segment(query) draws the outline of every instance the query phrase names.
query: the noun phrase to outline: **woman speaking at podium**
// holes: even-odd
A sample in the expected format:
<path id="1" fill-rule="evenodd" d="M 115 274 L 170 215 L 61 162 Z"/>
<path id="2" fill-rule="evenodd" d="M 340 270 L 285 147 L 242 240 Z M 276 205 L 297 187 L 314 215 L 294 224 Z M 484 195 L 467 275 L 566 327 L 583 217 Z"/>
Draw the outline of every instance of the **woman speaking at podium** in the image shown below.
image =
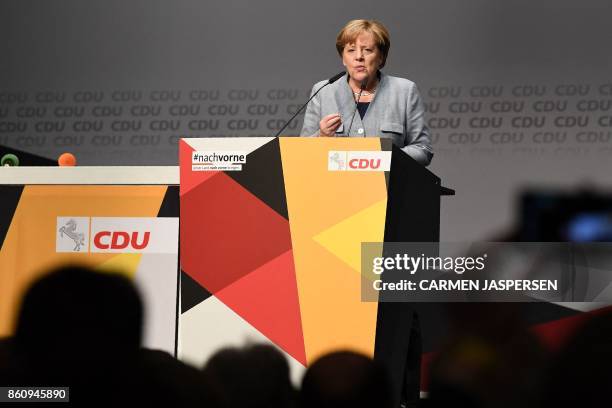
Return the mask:
<path id="1" fill-rule="evenodd" d="M 338 75 L 314 85 L 311 95 L 312 99 L 307 106 L 301 136 L 331 137 L 335 136 L 350 137 L 376 136 L 389 139 L 420 164 L 429 165 L 433 155 L 430 136 L 424 118 L 424 109 L 416 85 L 410 80 L 386 75 L 380 71 L 385 65 L 390 46 L 388 30 L 378 22 L 370 20 L 352 20 L 338 33 L 336 47 L 347 72 L 338 79 Z M 393 387 L 392 399 L 394 408 L 417 406 L 419 398 L 420 382 L 421 338 L 418 318 L 410 303 L 380 303 L 378 311 L 374 358 L 387 367 Z"/>
<path id="2" fill-rule="evenodd" d="M 433 157 L 429 132 L 424 119 L 424 109 L 416 85 L 410 80 L 386 75 L 380 71 L 384 67 L 390 47 L 389 33 L 385 27 L 377 21 L 360 19 L 349 21 L 337 36 L 336 47 L 347 72 L 343 77 L 321 90 L 307 105 L 301 136 L 318 136 L 322 137 L 343 136 L 357 137 L 376 136 L 390 139 L 416 161 L 427 166 Z M 329 81 L 321 81 L 313 86 L 313 94 Z"/>

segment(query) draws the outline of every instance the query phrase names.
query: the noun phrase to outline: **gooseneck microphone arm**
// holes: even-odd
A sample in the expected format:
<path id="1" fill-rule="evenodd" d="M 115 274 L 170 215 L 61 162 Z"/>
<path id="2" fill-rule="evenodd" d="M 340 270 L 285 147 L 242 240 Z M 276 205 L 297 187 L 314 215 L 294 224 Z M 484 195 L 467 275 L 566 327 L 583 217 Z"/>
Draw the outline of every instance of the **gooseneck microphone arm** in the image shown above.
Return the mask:
<path id="1" fill-rule="evenodd" d="M 279 136 L 287 127 L 291 122 L 308 104 L 322 89 L 331 84 L 335 82 L 343 76 L 344 76 L 345 72 L 343 71 L 332 77 L 322 86 L 315 92 L 313 94 L 299 109 L 283 126 L 274 136 L 275 138 Z"/>

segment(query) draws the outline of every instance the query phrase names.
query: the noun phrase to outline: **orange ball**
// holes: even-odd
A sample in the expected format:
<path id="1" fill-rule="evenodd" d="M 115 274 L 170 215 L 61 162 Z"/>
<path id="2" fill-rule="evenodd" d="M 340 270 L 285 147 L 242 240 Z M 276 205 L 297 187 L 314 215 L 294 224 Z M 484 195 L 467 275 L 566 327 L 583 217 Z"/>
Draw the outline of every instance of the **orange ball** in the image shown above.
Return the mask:
<path id="1" fill-rule="evenodd" d="M 76 166 L 76 158 L 73 154 L 69 153 L 64 153 L 59 156 L 58 161 L 59 166 Z"/>

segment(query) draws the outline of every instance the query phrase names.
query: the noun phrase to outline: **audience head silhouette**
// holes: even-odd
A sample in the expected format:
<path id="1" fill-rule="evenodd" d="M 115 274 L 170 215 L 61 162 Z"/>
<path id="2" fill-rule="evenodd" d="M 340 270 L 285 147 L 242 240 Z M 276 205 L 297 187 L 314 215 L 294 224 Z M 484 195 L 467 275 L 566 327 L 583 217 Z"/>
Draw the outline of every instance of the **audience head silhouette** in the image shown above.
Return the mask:
<path id="1" fill-rule="evenodd" d="M 383 367 L 367 356 L 349 351 L 340 351 L 323 356 L 312 364 L 308 369 L 303 379 L 300 397 L 300 408 L 388 408 L 390 404 L 390 385 L 387 373 Z"/>
<path id="2" fill-rule="evenodd" d="M 219 351 L 212 356 L 204 368 L 206 378 L 212 380 L 223 393 L 226 404 L 231 408 L 235 407 L 248 408 L 285 408 L 294 405 L 294 390 L 290 380 L 289 366 L 286 359 L 274 346 L 260 344 L 258 345 L 250 345 L 243 348 L 226 348 Z"/>
<path id="3" fill-rule="evenodd" d="M 78 359 L 94 356 L 106 358 L 105 354 L 122 354 L 135 351 L 140 347 L 143 322 L 143 308 L 139 295 L 131 282 L 125 277 L 116 273 L 100 273 L 83 266 L 71 266 L 60 268 L 50 272 L 32 285 L 24 296 L 15 333 L 17 347 L 32 356 L 56 356 L 63 359 L 73 356 Z"/>

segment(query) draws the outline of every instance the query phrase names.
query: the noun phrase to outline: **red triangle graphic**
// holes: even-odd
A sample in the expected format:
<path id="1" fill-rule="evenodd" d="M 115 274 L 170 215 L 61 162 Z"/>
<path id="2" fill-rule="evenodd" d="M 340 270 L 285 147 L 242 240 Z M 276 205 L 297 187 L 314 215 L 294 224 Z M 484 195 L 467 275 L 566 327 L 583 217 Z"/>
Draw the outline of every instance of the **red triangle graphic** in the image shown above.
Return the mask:
<path id="1" fill-rule="evenodd" d="M 288 221 L 233 179 L 221 172 L 208 181 L 193 188 L 188 193 L 181 195 L 180 210 L 180 253 L 181 268 L 207 290 L 213 294 L 234 283 L 266 263 L 278 257 L 291 249 L 291 239 Z"/>
<path id="2" fill-rule="evenodd" d="M 195 187 L 211 178 L 219 173 L 219 171 L 192 171 L 191 168 L 192 153 L 196 150 L 183 140 L 179 140 L 179 145 L 180 180 L 180 197 Z"/>
<path id="3" fill-rule="evenodd" d="M 294 264 L 292 251 L 290 250 L 268 262 L 232 284 L 217 292 L 215 296 L 277 345 L 306 367 L 306 357 Z"/>
<path id="4" fill-rule="evenodd" d="M 612 312 L 612 307 L 605 307 L 585 312 L 577 312 L 576 315 L 531 326 L 532 331 L 538 336 L 540 341 L 550 350 L 554 352 L 561 350 L 589 319 L 601 313 Z"/>

